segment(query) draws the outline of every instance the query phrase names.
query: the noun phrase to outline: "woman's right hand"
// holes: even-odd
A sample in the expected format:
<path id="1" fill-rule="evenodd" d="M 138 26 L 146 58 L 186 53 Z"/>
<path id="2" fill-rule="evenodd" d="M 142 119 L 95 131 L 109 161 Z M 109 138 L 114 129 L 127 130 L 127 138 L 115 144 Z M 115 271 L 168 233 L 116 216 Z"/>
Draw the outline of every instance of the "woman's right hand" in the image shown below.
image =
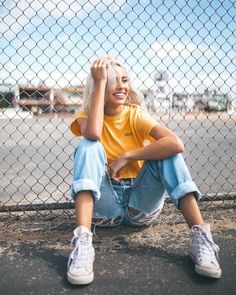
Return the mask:
<path id="1" fill-rule="evenodd" d="M 95 82 L 97 82 L 102 81 L 107 82 L 107 69 L 109 65 L 109 62 L 107 60 L 103 59 L 97 59 L 91 66 L 90 71 L 91 69 L 91 74 Z"/>

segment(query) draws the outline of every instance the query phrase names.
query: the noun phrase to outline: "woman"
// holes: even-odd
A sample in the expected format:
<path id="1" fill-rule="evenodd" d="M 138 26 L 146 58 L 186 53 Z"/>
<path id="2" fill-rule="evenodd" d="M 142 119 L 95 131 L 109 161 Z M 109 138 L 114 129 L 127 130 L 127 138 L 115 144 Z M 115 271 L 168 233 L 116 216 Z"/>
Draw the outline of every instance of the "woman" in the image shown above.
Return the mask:
<path id="1" fill-rule="evenodd" d="M 141 108 L 139 94 L 133 87 L 124 66 L 114 58 L 106 57 L 96 60 L 91 66 L 83 98 L 83 109 L 76 114 L 76 119 L 71 126 L 73 134 L 84 137 L 75 150 L 74 159 L 74 178 L 72 186 L 72 196 L 75 202 L 77 227 L 74 231 L 73 244 L 74 248 L 69 258 L 67 276 L 70 283 L 75 284 L 88 284 L 94 280 L 93 263 L 95 256 L 92 241 L 91 225 L 110 226 L 125 224 L 137 226 L 148 225 L 157 218 L 164 204 L 164 194 L 166 190 L 175 206 L 180 209 L 191 231 L 193 237 L 190 247 L 190 253 L 195 262 L 195 271 L 202 275 L 217 278 L 221 278 L 221 271 L 218 261 L 218 246 L 213 242 L 210 230 L 210 225 L 204 222 L 197 203 L 200 198 L 200 193 L 192 179 L 181 154 L 184 150 L 183 143 L 177 135 L 167 128 L 159 124 Z"/>

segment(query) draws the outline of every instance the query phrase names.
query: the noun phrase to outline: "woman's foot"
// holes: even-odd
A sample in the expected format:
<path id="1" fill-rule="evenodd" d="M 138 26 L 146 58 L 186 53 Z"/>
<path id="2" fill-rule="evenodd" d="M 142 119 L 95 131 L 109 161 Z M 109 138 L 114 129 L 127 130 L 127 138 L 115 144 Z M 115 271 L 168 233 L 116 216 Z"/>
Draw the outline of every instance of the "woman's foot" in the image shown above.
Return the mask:
<path id="1" fill-rule="evenodd" d="M 95 257 L 95 253 L 94 249 L 92 245 L 92 235 L 93 235 L 89 229 L 83 226 L 78 226 L 74 231 L 74 236 L 71 243 L 74 248 L 71 253 L 69 258 L 68 265 L 67 275 L 68 281 L 72 284 L 79 285 L 88 284 L 92 282 L 94 278 L 93 268 L 93 264 Z"/>

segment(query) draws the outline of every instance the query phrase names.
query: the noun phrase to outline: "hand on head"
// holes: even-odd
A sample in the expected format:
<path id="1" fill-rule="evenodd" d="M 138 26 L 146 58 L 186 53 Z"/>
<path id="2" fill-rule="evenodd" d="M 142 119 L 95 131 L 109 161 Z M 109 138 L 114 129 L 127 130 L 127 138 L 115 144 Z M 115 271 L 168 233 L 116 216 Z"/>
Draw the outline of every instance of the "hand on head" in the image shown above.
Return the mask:
<path id="1" fill-rule="evenodd" d="M 98 81 L 107 81 L 107 68 L 108 68 L 110 64 L 108 60 L 104 58 L 100 58 L 100 59 L 95 60 L 93 64 L 91 66 L 90 71 L 91 69 L 91 74 L 96 83 L 97 80 Z"/>

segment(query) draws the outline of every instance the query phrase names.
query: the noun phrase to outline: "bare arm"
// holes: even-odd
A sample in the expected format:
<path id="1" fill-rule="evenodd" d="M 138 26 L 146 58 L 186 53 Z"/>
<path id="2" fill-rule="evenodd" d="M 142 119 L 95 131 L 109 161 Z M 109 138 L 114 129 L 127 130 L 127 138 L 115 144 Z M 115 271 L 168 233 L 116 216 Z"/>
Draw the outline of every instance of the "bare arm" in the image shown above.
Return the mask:
<path id="1" fill-rule="evenodd" d="M 88 139 L 95 140 L 99 140 L 101 136 L 102 132 L 104 117 L 104 106 L 105 92 L 107 80 L 107 69 L 108 63 L 103 60 L 96 60 L 91 67 L 91 74 L 94 80 L 95 86 L 94 96 L 93 97 L 90 110 L 88 113 L 88 119 L 78 119 L 77 121 L 80 127 L 81 135 Z"/>
<path id="2" fill-rule="evenodd" d="M 151 130 L 150 135 L 157 140 L 156 141 L 147 146 L 136 149 L 125 153 L 120 157 L 116 160 L 111 163 L 110 168 L 110 174 L 112 178 L 116 178 L 120 169 L 127 165 L 130 161 L 137 160 L 158 160 L 167 158 L 184 151 L 184 146 L 182 142 L 178 136 L 172 131 L 165 127 L 160 125 L 157 125 Z"/>
<path id="3" fill-rule="evenodd" d="M 151 131 L 150 134 L 152 137 L 156 139 L 157 140 L 153 143 L 141 148 L 125 153 L 124 157 L 128 159 L 129 161 L 136 160 L 158 160 L 167 158 L 176 154 L 184 151 L 184 146 L 182 142 L 178 136 L 173 132 L 169 129 L 165 127 L 160 125 L 156 125 Z"/>

